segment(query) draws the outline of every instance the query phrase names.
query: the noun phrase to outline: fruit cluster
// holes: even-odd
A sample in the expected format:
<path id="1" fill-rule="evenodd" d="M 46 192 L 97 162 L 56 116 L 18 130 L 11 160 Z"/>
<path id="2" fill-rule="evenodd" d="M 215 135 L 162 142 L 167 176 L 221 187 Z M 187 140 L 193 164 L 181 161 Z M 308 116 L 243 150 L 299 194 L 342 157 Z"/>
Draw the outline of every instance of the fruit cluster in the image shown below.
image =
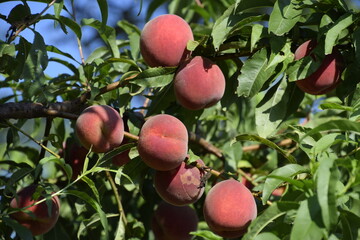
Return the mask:
<path id="1" fill-rule="evenodd" d="M 166 14 L 157 17 L 149 21 L 143 28 L 140 38 L 140 49 L 145 62 L 152 67 L 178 67 L 174 80 L 174 90 L 176 98 L 179 104 L 188 109 L 193 110 L 198 110 L 212 106 L 218 102 L 224 94 L 225 88 L 225 78 L 220 68 L 213 62 L 210 59 L 200 56 L 191 57 L 191 52 L 187 50 L 187 43 L 194 39 L 192 31 L 187 22 L 179 16 L 170 14 Z"/>

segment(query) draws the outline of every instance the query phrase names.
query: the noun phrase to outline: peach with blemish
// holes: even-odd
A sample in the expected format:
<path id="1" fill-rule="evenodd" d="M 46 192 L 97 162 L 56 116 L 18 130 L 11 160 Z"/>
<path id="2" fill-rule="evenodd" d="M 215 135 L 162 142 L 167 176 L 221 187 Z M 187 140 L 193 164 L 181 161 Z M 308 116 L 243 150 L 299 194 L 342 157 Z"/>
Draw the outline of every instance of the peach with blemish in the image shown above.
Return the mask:
<path id="1" fill-rule="evenodd" d="M 181 206 L 190 204 L 195 202 L 203 195 L 204 189 L 202 181 L 203 181 L 204 171 L 200 169 L 193 165 L 188 165 L 182 162 L 180 166 L 172 170 L 166 171 L 156 171 L 154 179 L 154 185 L 157 192 L 163 200 L 171 204 Z M 199 159 L 197 162 L 202 165 L 204 165 L 203 161 Z"/>

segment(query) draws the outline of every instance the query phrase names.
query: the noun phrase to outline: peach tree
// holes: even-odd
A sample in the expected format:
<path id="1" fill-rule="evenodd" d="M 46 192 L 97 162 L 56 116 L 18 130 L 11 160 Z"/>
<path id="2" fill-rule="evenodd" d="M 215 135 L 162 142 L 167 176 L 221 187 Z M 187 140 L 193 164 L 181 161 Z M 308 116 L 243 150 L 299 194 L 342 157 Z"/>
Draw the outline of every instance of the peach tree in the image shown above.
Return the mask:
<path id="1" fill-rule="evenodd" d="M 110 14 L 110 0 L 97 0 L 98 18 L 78 14 L 77 1 L 50 0 L 16 1 L 2 0 L 0 4 L 0 19 L 8 28 L 0 40 L 0 239 L 212 239 L 275 240 L 360 239 L 360 27 L 359 5 L 350 0 L 175 0 L 133 1 L 139 13 L 134 18 L 144 22 L 144 26 Z M 90 28 L 95 31 L 102 44 L 84 56 L 84 30 Z M 43 22 L 53 22 L 58 37 L 65 37 L 66 41 L 49 44 L 47 32 L 37 26 Z M 46 70 L 51 63 L 66 67 L 66 72 L 57 71 L 51 77 Z M 79 58 L 65 46 L 71 42 L 78 46 Z M 7 1 L 15 5 L 7 12 L 1 6 Z M 35 2 L 41 5 L 42 12 L 32 8 Z M 160 8 L 167 12 L 158 14 Z M 115 26 L 109 23 L 115 18 Z"/>

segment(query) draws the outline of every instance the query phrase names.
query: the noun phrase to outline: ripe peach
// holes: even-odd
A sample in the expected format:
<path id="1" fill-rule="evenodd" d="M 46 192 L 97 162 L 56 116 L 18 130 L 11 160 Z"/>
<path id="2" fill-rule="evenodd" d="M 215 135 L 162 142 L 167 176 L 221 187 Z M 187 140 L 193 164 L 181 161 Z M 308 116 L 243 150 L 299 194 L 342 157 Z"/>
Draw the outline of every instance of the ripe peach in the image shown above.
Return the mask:
<path id="1" fill-rule="evenodd" d="M 184 124 L 176 118 L 170 115 L 164 114 L 159 114 L 161 115 L 152 116 L 145 122 L 140 131 L 138 145 L 138 151 L 141 158 L 147 165 L 156 170 L 165 171 L 173 169 L 179 166 L 183 162 L 187 155 L 188 147 L 188 133 Z"/>
<path id="2" fill-rule="evenodd" d="M 302 90 L 307 93 L 315 95 L 319 95 L 328 93 L 335 88 L 340 82 L 340 78 L 342 70 L 341 64 L 342 60 L 341 53 L 335 47 L 331 54 L 325 56 L 319 68 L 313 73 L 309 76 L 304 79 L 296 81 L 297 86 Z M 299 46 L 295 52 L 295 60 L 298 60 L 310 54 L 317 44 L 315 40 L 308 40 Z"/>
<path id="3" fill-rule="evenodd" d="M 29 229 L 34 236 L 43 234 L 51 230 L 57 222 L 59 215 L 60 202 L 58 197 L 56 196 L 51 199 L 51 207 L 45 202 L 26 208 L 26 210 L 13 213 L 9 216 L 14 219 L 17 220 L 20 224 Z M 15 208 L 23 208 L 33 204 L 44 198 L 42 197 L 35 200 L 32 197 L 37 187 L 36 185 L 31 185 L 24 188 L 17 193 L 17 198 L 12 199 L 10 203 L 10 207 Z M 30 210 L 31 214 L 25 213 Z M 48 212 L 51 211 L 51 213 Z"/>
<path id="4" fill-rule="evenodd" d="M 193 110 L 198 110 L 212 106 L 218 102 L 223 97 L 225 89 L 225 78 L 220 68 L 210 60 L 203 57 L 197 56 L 182 63 L 179 68 L 175 76 L 174 83 L 175 96 L 179 104 L 188 109 Z"/>
<path id="5" fill-rule="evenodd" d="M 187 205 L 196 202 L 202 195 L 204 191 L 204 187 L 202 185 L 202 177 L 204 176 L 204 172 L 195 166 L 191 165 L 187 165 L 183 161 L 180 166 L 172 170 L 166 171 L 156 171 L 154 179 L 154 185 L 157 192 L 163 200 L 173 205 L 179 205 L 177 206 Z M 197 162 L 204 165 L 203 161 L 199 159 Z"/>
<path id="6" fill-rule="evenodd" d="M 165 202 L 161 202 L 155 211 L 152 220 L 152 229 L 154 233 L 156 240 L 188 240 L 193 239 L 189 233 L 193 231 L 196 231 L 198 223 L 198 218 L 195 210 L 188 206 L 174 206 Z"/>
<path id="7" fill-rule="evenodd" d="M 145 24 L 140 37 L 140 47 L 141 53 L 146 63 L 151 67 L 157 67 L 164 66 L 162 67 L 178 66 L 180 62 L 186 59 L 191 54 L 186 48 L 188 40 L 194 40 L 191 28 L 186 21 L 177 15 L 166 14 L 156 17 Z"/>
<path id="8" fill-rule="evenodd" d="M 241 183 L 235 180 L 231 179 L 217 183 L 214 187 L 211 188 L 206 197 L 203 210 L 205 220 L 212 231 L 221 236 L 227 238 L 234 238 L 242 236 L 246 231 L 251 221 L 257 217 L 257 210 L 254 198 L 249 190 Z"/>
<path id="9" fill-rule="evenodd" d="M 101 153 L 106 152 L 120 145 L 123 139 L 124 133 L 124 126 L 123 121 L 121 117 L 117 111 L 113 108 L 109 106 L 105 105 L 94 105 L 96 106 L 91 106 L 85 109 L 78 118 L 76 122 L 76 133 L 81 143 L 84 147 L 88 149 L 92 146 L 92 151 L 96 153 Z"/>

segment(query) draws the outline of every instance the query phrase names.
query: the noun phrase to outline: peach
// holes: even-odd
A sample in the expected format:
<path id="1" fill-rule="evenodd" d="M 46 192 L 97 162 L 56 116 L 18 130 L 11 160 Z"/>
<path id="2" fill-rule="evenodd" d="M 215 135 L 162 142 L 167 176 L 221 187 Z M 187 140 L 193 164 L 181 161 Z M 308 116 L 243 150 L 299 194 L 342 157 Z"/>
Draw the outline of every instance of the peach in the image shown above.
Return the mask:
<path id="1" fill-rule="evenodd" d="M 53 228 L 57 221 L 59 216 L 60 203 L 59 198 L 56 196 L 51 199 L 49 205 L 45 202 L 26 208 L 26 210 L 17 212 L 10 214 L 10 217 L 18 221 L 20 224 L 29 229 L 34 236 L 43 234 L 49 231 Z M 44 198 L 42 197 L 35 200 L 32 196 L 36 190 L 37 186 L 35 185 L 31 185 L 24 188 L 17 193 L 17 198 L 12 199 L 10 203 L 10 207 L 15 208 L 23 208 L 33 204 Z M 30 210 L 31 214 L 25 213 Z"/>
<path id="2" fill-rule="evenodd" d="M 171 67 L 178 66 L 180 62 L 186 59 L 191 53 L 186 49 L 188 41 L 194 39 L 191 28 L 186 21 L 177 15 L 165 14 L 166 15 L 161 15 L 151 20 L 145 24 L 140 37 L 140 51 L 146 63 L 151 67 Z"/>
<path id="3" fill-rule="evenodd" d="M 103 153 L 111 150 L 116 147 L 120 146 L 124 136 L 124 126 L 123 121 L 121 117 L 117 111 L 113 108 L 109 106 L 105 105 L 95 105 L 87 108 L 81 113 L 76 122 L 76 133 L 81 143 L 85 148 L 90 149 L 92 146 L 92 151 L 96 153 Z"/>
<path id="4" fill-rule="evenodd" d="M 162 114 L 151 117 L 145 122 L 140 131 L 138 145 L 138 151 L 141 158 L 148 166 L 156 170 L 165 171 L 173 169 L 179 166 L 186 159 L 188 148 L 188 133 L 184 124 L 180 120 L 170 115 Z"/>
<path id="5" fill-rule="evenodd" d="M 297 86 L 303 91 L 310 94 L 314 95 L 318 95 L 325 94 L 329 92 L 335 88 L 340 82 L 340 80 L 342 69 L 341 65 L 342 61 L 342 57 L 340 52 L 335 47 L 331 54 L 325 56 L 319 68 L 313 73 L 309 76 L 304 79 L 296 81 Z M 295 52 L 295 60 L 298 60 L 310 54 L 317 44 L 315 40 L 308 40 L 299 46 Z M 313 55 L 313 59 L 316 60 L 314 56 Z"/>
<path id="6" fill-rule="evenodd" d="M 249 190 L 241 183 L 233 179 L 225 180 L 216 184 L 215 186 L 211 188 L 206 197 L 203 210 L 205 220 L 212 231 L 221 236 L 227 238 L 234 238 L 242 236 L 246 232 L 247 228 L 253 219 L 255 219 L 257 215 L 257 207 L 253 196 Z"/>
<path id="7" fill-rule="evenodd" d="M 210 60 L 203 57 L 197 56 L 182 63 L 179 68 L 175 76 L 174 83 L 174 89 L 176 98 L 179 104 L 188 109 L 193 110 L 198 110 L 212 106 L 218 102 L 223 97 L 225 90 L 225 78 L 220 68 Z"/>
<path id="8" fill-rule="evenodd" d="M 173 205 L 181 206 L 190 204 L 196 202 L 202 195 L 204 191 L 204 187 L 202 185 L 202 179 L 205 173 L 194 165 L 188 165 L 182 162 L 180 166 L 172 170 L 166 171 L 156 171 L 154 179 L 154 185 L 157 192 L 163 200 Z M 203 161 L 199 159 L 197 162 L 204 166 Z"/>
<path id="9" fill-rule="evenodd" d="M 65 161 L 71 165 L 73 173 L 72 174 L 72 179 L 75 180 L 80 174 L 83 169 L 85 159 L 88 152 L 88 150 L 87 149 L 75 143 L 73 144 L 72 144 L 66 156 L 65 157 Z"/>
<path id="10" fill-rule="evenodd" d="M 189 233 L 197 230 L 198 218 L 195 210 L 188 206 L 174 206 L 165 202 L 161 202 L 157 208 L 154 213 L 151 224 L 156 240 L 189 240 L 193 238 Z"/>

